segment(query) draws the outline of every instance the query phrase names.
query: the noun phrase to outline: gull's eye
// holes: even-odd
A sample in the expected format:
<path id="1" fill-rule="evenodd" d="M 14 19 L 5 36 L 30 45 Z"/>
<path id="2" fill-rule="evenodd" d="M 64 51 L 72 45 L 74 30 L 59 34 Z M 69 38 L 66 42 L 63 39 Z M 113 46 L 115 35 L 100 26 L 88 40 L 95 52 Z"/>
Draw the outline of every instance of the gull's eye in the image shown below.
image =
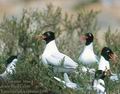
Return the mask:
<path id="1" fill-rule="evenodd" d="M 108 53 L 111 51 L 107 50 L 107 54 Z"/>

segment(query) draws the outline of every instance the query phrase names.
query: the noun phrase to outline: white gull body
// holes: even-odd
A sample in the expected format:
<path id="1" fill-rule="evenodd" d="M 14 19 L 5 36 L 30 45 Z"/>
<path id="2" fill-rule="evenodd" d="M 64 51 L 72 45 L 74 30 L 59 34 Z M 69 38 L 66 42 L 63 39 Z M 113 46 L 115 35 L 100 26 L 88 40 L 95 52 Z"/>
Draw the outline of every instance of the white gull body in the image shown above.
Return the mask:
<path id="1" fill-rule="evenodd" d="M 98 91 L 97 92 L 97 94 L 106 94 L 105 89 L 105 83 L 103 79 L 95 79 L 93 85 L 94 90 Z M 109 71 L 110 68 L 109 61 L 105 60 L 106 59 L 102 56 L 101 56 L 98 67 L 98 70 L 106 71 L 107 68 Z"/>
<path id="2" fill-rule="evenodd" d="M 97 56 L 95 54 L 93 50 L 93 43 L 90 44 L 85 46 L 84 50 L 83 51 L 79 57 L 79 61 L 83 63 L 84 65 L 88 65 L 93 64 L 97 62 L 98 62 Z"/>
<path id="3" fill-rule="evenodd" d="M 73 61 L 70 57 L 60 52 L 59 51 L 56 45 L 55 40 L 53 40 L 47 44 L 45 49 L 42 55 L 42 60 L 43 64 L 47 65 L 48 64 L 58 67 L 60 67 L 68 69 L 76 69 L 78 65 L 77 63 Z"/>
<path id="4" fill-rule="evenodd" d="M 110 62 L 106 60 L 105 59 L 103 56 L 101 56 L 99 65 L 98 69 L 103 71 L 108 70 L 110 70 L 110 63 L 109 65 Z M 118 81 L 119 79 L 119 74 L 112 73 L 110 77 L 110 80 L 114 81 Z"/>
<path id="5" fill-rule="evenodd" d="M 9 76 L 7 75 L 12 75 L 15 71 L 16 61 L 17 63 L 18 59 L 14 59 L 7 67 L 5 71 L 1 74 L 0 73 L 0 77 L 5 78 Z"/>
<path id="6" fill-rule="evenodd" d="M 98 91 L 97 92 L 97 94 L 106 94 L 105 87 L 105 85 L 104 80 L 100 79 L 96 80 L 94 80 L 94 85 L 93 86 L 94 90 Z"/>

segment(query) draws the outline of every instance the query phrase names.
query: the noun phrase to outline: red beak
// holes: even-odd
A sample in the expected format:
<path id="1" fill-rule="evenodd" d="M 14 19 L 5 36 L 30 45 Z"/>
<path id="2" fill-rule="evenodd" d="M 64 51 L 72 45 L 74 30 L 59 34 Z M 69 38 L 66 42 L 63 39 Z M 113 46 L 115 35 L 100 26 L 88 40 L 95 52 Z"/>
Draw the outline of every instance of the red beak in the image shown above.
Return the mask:
<path id="1" fill-rule="evenodd" d="M 81 43 L 82 42 L 86 40 L 88 38 L 84 35 L 81 35 L 80 38 Z"/>
<path id="2" fill-rule="evenodd" d="M 36 38 L 34 39 L 40 40 L 44 40 L 46 37 L 43 35 L 38 35 L 34 37 Z"/>
<path id="3" fill-rule="evenodd" d="M 114 53 L 109 55 L 111 60 L 114 62 L 115 62 L 117 57 L 119 57 Z"/>

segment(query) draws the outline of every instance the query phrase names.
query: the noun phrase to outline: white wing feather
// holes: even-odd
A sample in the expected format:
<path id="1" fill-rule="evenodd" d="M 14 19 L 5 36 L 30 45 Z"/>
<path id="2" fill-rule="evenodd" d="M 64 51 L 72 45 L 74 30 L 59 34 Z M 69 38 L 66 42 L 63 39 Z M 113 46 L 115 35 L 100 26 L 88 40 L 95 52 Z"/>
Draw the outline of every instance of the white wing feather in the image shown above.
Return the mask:
<path id="1" fill-rule="evenodd" d="M 74 68 L 74 69 L 79 65 L 75 62 L 69 57 L 68 56 L 61 53 L 55 53 L 51 55 L 45 57 L 49 65 L 50 64 L 56 66 L 61 66 L 62 64 L 63 61 L 63 66 L 66 68 Z"/>

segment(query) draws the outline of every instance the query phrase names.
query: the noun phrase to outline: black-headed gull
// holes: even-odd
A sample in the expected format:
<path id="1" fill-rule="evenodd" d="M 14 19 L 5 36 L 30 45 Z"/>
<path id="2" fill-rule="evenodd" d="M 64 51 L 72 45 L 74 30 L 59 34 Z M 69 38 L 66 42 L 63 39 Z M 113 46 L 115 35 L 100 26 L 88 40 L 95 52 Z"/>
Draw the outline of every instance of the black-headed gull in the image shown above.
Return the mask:
<path id="1" fill-rule="evenodd" d="M 82 41 L 86 41 L 85 46 L 81 54 L 80 55 L 78 61 L 79 59 L 79 62 L 83 64 L 84 65 L 86 65 L 82 67 L 82 71 L 85 72 L 89 72 L 94 73 L 95 71 L 95 69 L 94 68 L 90 69 L 89 66 L 93 64 L 97 64 L 98 60 L 98 59 L 94 52 L 93 47 L 93 43 L 94 37 L 92 33 L 86 33 L 86 34 L 81 36 L 80 39 Z"/>
<path id="2" fill-rule="evenodd" d="M 79 57 L 79 61 L 85 65 L 88 65 L 93 64 L 98 62 L 97 56 L 95 54 L 93 48 L 93 43 L 94 37 L 92 33 L 87 33 L 79 38 L 81 38 L 81 40 L 85 40 L 86 41 L 85 46 L 82 52 Z"/>
<path id="3" fill-rule="evenodd" d="M 15 71 L 15 67 L 17 62 L 18 61 L 17 56 L 11 56 L 5 61 L 7 62 L 6 65 L 6 69 L 1 75 L 0 73 L 0 77 L 2 77 L 4 79 L 8 77 L 8 75 L 12 75 Z"/>
<path id="4" fill-rule="evenodd" d="M 99 62 L 98 69 L 95 74 L 95 80 L 93 82 L 93 88 L 100 92 L 103 92 L 101 93 L 97 93 L 100 94 L 106 94 L 105 90 L 105 86 L 104 79 L 106 76 L 107 75 L 111 75 L 111 73 L 109 61 L 111 60 L 115 60 L 116 56 L 110 48 L 106 47 L 104 47 L 101 52 L 101 57 Z"/>
<path id="5" fill-rule="evenodd" d="M 62 83 L 63 83 L 64 87 L 70 88 L 73 89 L 80 89 L 80 86 L 76 83 L 74 83 L 71 81 L 70 80 L 67 74 L 68 73 L 64 73 L 64 80 L 59 79 L 61 78 L 55 77 L 53 78 Z"/>
<path id="6" fill-rule="evenodd" d="M 68 56 L 60 52 L 59 51 L 56 45 L 55 41 L 55 37 L 54 32 L 48 31 L 43 34 L 41 35 L 43 36 L 37 36 L 37 38 L 40 38 L 46 41 L 46 46 L 42 55 L 42 60 L 43 64 L 48 65 L 48 64 L 52 65 L 56 68 L 61 68 L 65 69 L 63 72 L 66 70 L 66 71 L 70 70 L 71 71 L 75 70 L 77 67 L 79 65 Z M 62 71 L 61 69 L 60 71 Z"/>

